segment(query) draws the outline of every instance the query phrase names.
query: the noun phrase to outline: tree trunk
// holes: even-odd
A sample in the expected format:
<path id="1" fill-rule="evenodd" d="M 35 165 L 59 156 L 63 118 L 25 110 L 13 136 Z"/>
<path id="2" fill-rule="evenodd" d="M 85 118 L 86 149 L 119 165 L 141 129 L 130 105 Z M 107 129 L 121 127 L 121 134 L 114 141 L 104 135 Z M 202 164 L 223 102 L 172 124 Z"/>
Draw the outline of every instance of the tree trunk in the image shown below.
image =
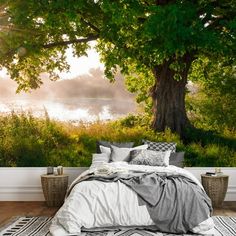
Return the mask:
<path id="1" fill-rule="evenodd" d="M 184 62 L 185 68 L 180 72 L 181 80 L 175 80 L 174 76 L 176 72 L 170 68 L 171 61 L 165 61 L 162 65 L 155 67 L 154 71 L 154 75 L 156 79 L 155 85 L 153 87 L 151 91 L 153 102 L 153 121 L 152 126 L 154 130 L 159 131 L 164 131 L 167 127 L 171 129 L 171 131 L 179 134 L 181 138 L 184 138 L 184 131 L 187 125 L 190 124 L 186 114 L 185 103 L 185 87 L 187 83 L 187 77 L 188 73 L 192 60 L 189 56 L 185 55 L 182 59 L 185 63 Z"/>

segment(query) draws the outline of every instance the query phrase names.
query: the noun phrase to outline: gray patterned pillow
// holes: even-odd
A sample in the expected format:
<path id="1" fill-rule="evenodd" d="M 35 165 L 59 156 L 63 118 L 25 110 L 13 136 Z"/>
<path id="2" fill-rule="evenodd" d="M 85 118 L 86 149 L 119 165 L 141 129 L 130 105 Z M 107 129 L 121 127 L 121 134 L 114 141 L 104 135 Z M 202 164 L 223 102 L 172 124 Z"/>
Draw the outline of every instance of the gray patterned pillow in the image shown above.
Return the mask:
<path id="1" fill-rule="evenodd" d="M 171 151 L 170 150 L 165 152 L 159 152 L 152 150 L 135 150 L 131 152 L 131 157 L 133 158 L 129 163 L 129 164 L 140 165 L 159 166 L 168 166 L 169 164 L 169 159 Z"/>
<path id="2" fill-rule="evenodd" d="M 176 143 L 170 142 L 171 143 L 165 142 L 154 142 L 147 140 L 143 140 L 144 145 L 145 144 L 148 144 L 148 149 L 151 150 L 160 151 L 164 152 L 170 150 L 171 150 L 172 153 L 176 152 Z"/>

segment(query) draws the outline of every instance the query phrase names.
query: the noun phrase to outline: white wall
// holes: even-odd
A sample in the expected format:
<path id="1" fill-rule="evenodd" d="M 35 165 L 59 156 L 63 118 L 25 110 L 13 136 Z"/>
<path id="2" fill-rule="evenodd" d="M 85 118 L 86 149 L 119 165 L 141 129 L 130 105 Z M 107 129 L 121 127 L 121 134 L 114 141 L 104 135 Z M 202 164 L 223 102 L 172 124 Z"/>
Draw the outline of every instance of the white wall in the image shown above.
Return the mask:
<path id="1" fill-rule="evenodd" d="M 41 186 L 41 182 L 40 175 L 45 174 L 46 172 L 46 168 L 40 167 L 34 167 L 30 168 L 18 167 L 16 168 L 12 167 L 6 168 L 2 167 L 0 170 L 0 201 L 43 201 L 44 199 Z M 225 201 L 236 201 L 236 168 L 222 168 L 222 171 L 226 174 L 230 176 L 229 181 L 229 185 L 228 190 Z M 74 167 L 72 168 L 64 168 L 64 173 L 69 174 L 69 184 L 82 172 L 88 168 L 84 167 Z M 185 168 L 192 173 L 200 180 L 200 175 L 208 171 L 214 171 L 214 168 L 205 168 L 196 167 L 192 168 Z"/>
<path id="2" fill-rule="evenodd" d="M 0 170 L 0 201 L 44 201 L 44 198 L 41 186 L 41 180 L 40 175 L 45 174 L 47 171 L 45 167 L 6 167 L 2 167 Z M 78 168 L 69 167 L 64 169 L 64 173 L 69 175 L 69 184 L 81 173 L 87 169 L 86 167 L 82 167 Z"/>

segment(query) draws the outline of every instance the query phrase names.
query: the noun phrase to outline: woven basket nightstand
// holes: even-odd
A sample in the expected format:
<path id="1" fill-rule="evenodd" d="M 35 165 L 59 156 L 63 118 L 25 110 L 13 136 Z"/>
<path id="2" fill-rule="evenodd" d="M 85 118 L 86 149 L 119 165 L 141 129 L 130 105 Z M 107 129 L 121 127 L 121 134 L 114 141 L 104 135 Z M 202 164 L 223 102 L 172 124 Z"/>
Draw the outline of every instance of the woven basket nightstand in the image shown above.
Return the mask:
<path id="1" fill-rule="evenodd" d="M 213 208 L 214 207 L 221 207 L 225 197 L 227 190 L 228 186 L 228 182 L 229 176 L 225 175 L 214 176 L 210 176 L 203 174 L 201 176 L 202 184 L 207 194 L 212 201 Z"/>
<path id="2" fill-rule="evenodd" d="M 67 189 L 68 185 L 68 175 L 41 175 L 41 179 L 42 187 L 44 195 L 46 202 L 47 205 L 51 207 L 52 206 L 60 206 L 63 204 Z"/>

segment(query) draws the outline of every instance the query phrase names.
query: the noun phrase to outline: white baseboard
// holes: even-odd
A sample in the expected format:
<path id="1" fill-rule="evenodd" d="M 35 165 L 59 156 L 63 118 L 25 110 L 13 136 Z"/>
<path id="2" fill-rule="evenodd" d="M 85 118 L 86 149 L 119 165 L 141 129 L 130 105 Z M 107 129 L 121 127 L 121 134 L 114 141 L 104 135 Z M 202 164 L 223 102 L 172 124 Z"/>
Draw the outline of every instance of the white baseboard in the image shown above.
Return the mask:
<path id="1" fill-rule="evenodd" d="M 22 186 L 17 186 L 11 185 L 13 186 L 1 186 L 0 201 L 44 201 L 44 198 L 41 186 Z"/>
<path id="2" fill-rule="evenodd" d="M 236 185 L 229 185 L 225 200 L 228 201 L 236 201 Z"/>
<path id="3" fill-rule="evenodd" d="M 0 169 L 0 201 L 44 201 L 44 198 L 41 185 L 41 180 L 40 176 L 46 173 L 46 167 L 5 167 Z M 63 172 L 69 175 L 69 184 L 81 173 L 87 169 L 86 167 L 65 167 Z"/>
<path id="4" fill-rule="evenodd" d="M 34 167 L 30 168 L 22 167 L 11 167 L 7 168 L 3 167 L 0 170 L 0 201 L 44 201 L 44 197 L 42 192 L 40 176 L 41 175 L 46 173 L 46 168 L 40 167 Z M 236 168 L 222 168 L 222 171 L 226 174 L 230 176 L 228 189 L 225 200 L 228 201 L 236 201 Z M 69 184 L 81 173 L 87 169 L 86 167 L 70 167 L 64 168 L 64 172 L 69 175 Z M 214 168 L 192 167 L 194 168 L 185 168 L 189 171 L 194 175 L 200 180 L 200 175 L 208 171 L 214 171 Z"/>

